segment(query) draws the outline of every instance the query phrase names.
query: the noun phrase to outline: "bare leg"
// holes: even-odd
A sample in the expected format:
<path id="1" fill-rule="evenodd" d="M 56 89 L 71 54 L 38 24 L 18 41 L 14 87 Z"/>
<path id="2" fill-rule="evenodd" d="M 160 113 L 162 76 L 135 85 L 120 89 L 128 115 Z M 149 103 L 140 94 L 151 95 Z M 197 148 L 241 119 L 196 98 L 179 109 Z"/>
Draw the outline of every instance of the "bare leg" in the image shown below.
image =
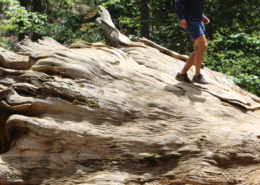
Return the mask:
<path id="1" fill-rule="evenodd" d="M 205 36 L 204 34 L 200 36 L 195 40 L 194 49 L 194 51 L 190 56 L 180 74 L 185 74 L 192 66 L 192 65 L 196 64 L 196 71 L 195 76 L 197 77 L 200 73 L 201 63 L 202 65 L 204 55 L 207 49 L 208 45 L 207 46 L 207 41 Z"/>
<path id="2" fill-rule="evenodd" d="M 191 54 L 186 62 L 185 66 L 184 67 L 180 73 L 180 74 L 184 74 L 188 72 L 187 71 L 195 64 L 195 58 L 196 52 L 198 48 L 195 43 L 194 46 L 194 52 Z"/>
<path id="3" fill-rule="evenodd" d="M 206 38 L 204 34 L 200 36 L 195 40 L 195 46 L 196 44 L 197 48 L 195 55 L 196 71 L 195 76 L 197 77 L 200 73 L 201 65 L 203 61 L 204 55 L 206 51 L 208 46 Z"/>

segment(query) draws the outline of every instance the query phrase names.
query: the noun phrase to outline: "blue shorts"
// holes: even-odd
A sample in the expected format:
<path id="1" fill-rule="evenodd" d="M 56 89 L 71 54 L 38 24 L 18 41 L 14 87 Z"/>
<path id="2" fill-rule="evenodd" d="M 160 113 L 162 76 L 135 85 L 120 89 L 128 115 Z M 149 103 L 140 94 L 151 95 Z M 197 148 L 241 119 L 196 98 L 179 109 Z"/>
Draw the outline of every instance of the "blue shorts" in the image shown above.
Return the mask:
<path id="1" fill-rule="evenodd" d="M 194 45 L 196 39 L 200 36 L 204 34 L 205 34 L 205 27 L 203 22 L 201 21 L 202 22 L 196 21 L 188 21 L 186 22 L 187 26 L 185 29 L 185 30 L 190 36 L 193 42 Z"/>

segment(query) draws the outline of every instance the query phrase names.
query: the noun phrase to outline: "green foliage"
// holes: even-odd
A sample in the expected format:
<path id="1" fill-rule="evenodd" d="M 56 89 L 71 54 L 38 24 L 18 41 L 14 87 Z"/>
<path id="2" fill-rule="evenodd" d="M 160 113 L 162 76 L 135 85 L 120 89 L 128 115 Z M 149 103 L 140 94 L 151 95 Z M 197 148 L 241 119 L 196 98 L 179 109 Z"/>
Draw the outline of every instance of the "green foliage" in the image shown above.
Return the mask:
<path id="1" fill-rule="evenodd" d="M 32 31 L 37 32 L 39 31 L 41 27 L 45 25 L 45 21 L 47 21 L 47 16 L 45 15 L 43 15 L 37 12 L 28 12 L 24 7 L 20 6 L 20 5 L 19 1 L 15 0 L 0 0 L 0 3 L 9 3 L 9 8 L 8 6 L 9 11 L 6 12 L 7 16 L 12 17 L 8 20 L 5 20 L 6 25 L 7 24 L 12 24 L 10 25 L 22 23 L 24 25 L 17 31 L 20 33 L 28 32 Z"/>
<path id="2" fill-rule="evenodd" d="M 93 23 L 91 24 L 90 24 L 88 28 L 84 31 L 85 30 L 81 30 L 82 33 L 78 34 L 81 36 L 79 37 L 78 37 L 74 40 L 83 40 L 87 42 L 93 43 L 96 42 L 100 42 L 104 44 L 105 44 L 105 36 L 101 28 L 95 24 Z"/>
<path id="3" fill-rule="evenodd" d="M 0 47 L 2 47 L 8 50 L 12 50 L 14 46 L 15 42 L 15 37 L 12 36 L 15 35 L 18 33 L 18 25 L 12 24 L 7 24 L 3 22 L 0 22 Z"/>
<path id="4" fill-rule="evenodd" d="M 185 32 L 179 25 L 179 21 L 177 16 L 175 13 L 175 8 L 174 1 L 158 0 L 160 1 L 150 0 L 146 2 L 148 2 L 150 11 L 148 20 L 141 21 L 141 0 L 100 0 L 103 6 L 108 9 L 115 25 L 118 29 L 132 40 L 137 41 L 141 36 L 142 22 L 149 24 L 149 39 L 163 46 L 183 54 L 187 54 L 191 52 L 193 48 L 193 45 L 189 37 Z"/>
<path id="5" fill-rule="evenodd" d="M 91 15 L 96 14 L 95 10 L 91 9 L 88 10 L 88 11 L 84 13 L 76 14 L 72 12 L 66 11 L 61 11 L 58 15 L 60 19 L 62 21 L 49 24 L 42 28 L 39 33 L 43 35 L 49 36 L 62 43 L 67 43 L 65 44 L 69 45 L 73 42 L 79 40 L 83 40 L 87 42 L 105 42 L 105 38 L 101 28 L 94 23 L 89 23 L 85 26 L 84 27 L 85 17 L 89 17 Z"/>
<path id="6" fill-rule="evenodd" d="M 260 36 L 257 34 L 247 34 L 243 33 L 237 34 L 233 34 L 228 37 L 222 35 L 218 33 L 214 35 L 217 38 L 209 42 L 209 47 L 206 55 L 204 61 L 207 67 L 221 72 L 231 76 L 235 83 L 246 90 L 260 96 L 259 88 L 260 82 L 259 78 L 260 74 L 260 67 L 259 69 L 260 61 Z"/>
<path id="7" fill-rule="evenodd" d="M 78 5 L 76 4 L 82 3 L 87 4 L 91 6 L 95 4 L 98 4 L 98 0 L 67 0 L 68 4 L 71 5 Z"/>
<path id="8" fill-rule="evenodd" d="M 260 40 L 259 42 L 260 36 L 258 35 L 249 35 L 244 33 L 231 35 L 227 38 L 217 33 L 215 36 L 217 38 L 211 41 L 210 40 L 208 49 L 207 54 L 204 61 L 210 68 L 215 69 L 221 72 L 225 73 L 229 75 L 233 75 L 237 76 L 241 74 L 245 74 L 260 75 L 260 70 L 258 69 L 259 63 L 260 57 L 259 59 L 260 49 Z"/>
<path id="9" fill-rule="evenodd" d="M 211 19 L 211 23 L 207 27 L 207 35 L 209 39 L 214 38 L 214 35 L 217 31 L 224 36 L 228 36 L 232 34 L 239 33 L 243 32 L 249 34 L 259 31 L 260 27 L 259 22 L 260 24 L 259 13 L 259 6 L 260 0 L 227 0 L 229 1 L 223 0 L 210 0 L 205 2 L 205 14 Z"/>
<path id="10" fill-rule="evenodd" d="M 14 43 L 12 39 L 10 39 L 0 38 L 0 47 L 2 47 L 8 50 L 12 50 L 13 46 L 14 48 Z"/>
<path id="11" fill-rule="evenodd" d="M 0 26 L 0 36 L 9 36 L 17 34 L 18 26 L 13 24 L 9 24 L 1 23 Z"/>
<path id="12" fill-rule="evenodd" d="M 210 18 L 211 23 L 206 26 L 206 34 L 209 46 L 204 62 L 206 66 L 212 69 L 226 74 L 232 77 L 237 85 L 255 94 L 260 95 L 258 89 L 260 72 L 259 67 L 260 47 L 259 43 L 260 35 L 259 0 L 254 1 L 242 0 L 210 0 L 205 2 L 204 14 Z M 145 21 L 150 25 L 149 34 L 149 39 L 163 46 L 182 54 L 190 54 L 193 50 L 193 45 L 189 37 L 179 25 L 179 21 L 176 15 L 174 1 L 156 0 L 148 0 L 150 12 L 149 19 Z M 99 0 L 110 12 L 116 27 L 122 32 L 126 34 L 131 40 L 137 41 L 140 36 L 141 28 L 141 7 L 140 0 Z"/>
<path id="13" fill-rule="evenodd" d="M 231 78 L 235 83 L 236 84 L 242 88 L 252 93 L 258 95 L 256 96 L 260 96 L 260 78 L 258 76 L 252 75 L 246 75 L 242 74 L 239 76 L 235 77 L 231 77 Z"/>
<path id="14" fill-rule="evenodd" d="M 41 35 L 49 36 L 62 43 L 70 44 L 77 40 L 84 40 L 88 42 L 104 42 L 105 38 L 101 28 L 97 26 L 94 22 L 97 15 L 97 8 L 89 7 L 85 10 L 79 9 L 80 13 L 75 13 L 71 6 L 78 1 L 71 0 L 71 1 L 64 0 L 62 1 L 50 0 L 48 5 L 50 6 L 49 11 L 48 9 L 49 15 L 42 14 L 38 12 L 30 12 L 25 9 L 26 8 L 21 6 L 18 0 L 0 0 L 0 4 L 9 3 L 9 10 L 5 13 L 11 18 L 5 21 L 5 25 L 9 25 L 6 29 L 1 29 L 3 24 L 1 24 L 0 31 L 7 33 L 13 34 L 22 33 L 35 32 Z M 93 4 L 97 1 L 93 0 L 87 2 Z M 84 2 L 86 3 L 86 0 L 82 0 L 79 2 Z M 87 25 L 83 25 L 87 22 L 91 22 Z M 9 26 L 14 25 L 16 26 Z"/>
<path id="15" fill-rule="evenodd" d="M 221 0 L 212 0 L 206 1 L 205 14 L 211 19 L 211 23 L 206 26 L 207 33 L 206 34 L 209 41 L 209 47 L 204 61 L 206 66 L 231 76 L 234 82 L 242 88 L 259 96 L 260 96 L 259 87 L 260 82 L 259 81 L 260 72 L 259 68 L 260 56 L 260 32 L 259 5 L 260 1 L 258 0 L 253 1 L 245 0 L 231 0 L 227 1 Z"/>
<path id="16" fill-rule="evenodd" d="M 140 35 L 140 22 L 141 24 L 140 18 L 141 14 L 140 9 L 141 8 L 140 4 L 140 0 L 134 0 L 130 1 L 124 0 L 100 0 L 100 2 L 104 7 L 108 9 L 111 15 L 111 17 L 115 25 L 119 30 L 121 32 L 127 35 L 135 35 L 135 37 L 139 37 Z"/>
<path id="17" fill-rule="evenodd" d="M 30 12 L 33 8 L 32 0 L 25 1 L 28 3 L 27 9 L 21 6 L 17 0 L 0 0 L 1 7 L 5 3 L 10 3 L 8 14 L 11 18 L 6 22 L 9 24 L 0 24 L 0 34 L 12 35 L 11 34 L 33 31 L 43 35 L 49 36 L 62 43 L 69 44 L 78 40 L 83 40 L 87 42 L 105 42 L 104 34 L 101 29 L 95 24 L 95 20 L 98 15 L 98 9 L 97 5 L 101 4 L 109 10 L 113 21 L 118 30 L 132 40 L 137 41 L 141 36 L 142 23 L 149 23 L 149 39 L 163 46 L 180 53 L 189 55 L 193 50 L 193 43 L 189 37 L 179 25 L 179 21 L 175 11 L 175 6 L 174 1 L 160 0 L 151 0 L 147 1 L 149 9 L 149 16 L 148 20 L 141 20 L 141 0 L 46 0 L 48 1 L 39 0 L 43 8 L 38 12 Z M 260 21 L 259 16 L 260 12 L 259 7 L 260 0 L 209 0 L 205 2 L 204 14 L 211 20 L 210 24 L 206 25 L 206 34 L 209 46 L 204 62 L 207 67 L 221 72 L 231 76 L 235 83 L 241 87 L 259 96 L 259 80 L 260 72 L 259 67 L 260 47 L 259 43 L 260 37 Z M 7 46 L 10 41 L 2 39 L 1 44 Z"/>

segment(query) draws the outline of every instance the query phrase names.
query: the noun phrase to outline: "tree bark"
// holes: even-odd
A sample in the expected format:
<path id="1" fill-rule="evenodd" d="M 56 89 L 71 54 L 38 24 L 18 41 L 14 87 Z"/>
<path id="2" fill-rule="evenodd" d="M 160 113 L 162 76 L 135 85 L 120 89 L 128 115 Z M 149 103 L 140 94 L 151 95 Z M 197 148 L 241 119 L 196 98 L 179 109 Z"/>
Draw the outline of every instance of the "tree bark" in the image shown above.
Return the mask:
<path id="1" fill-rule="evenodd" d="M 33 12 L 37 12 L 41 13 L 42 11 L 42 0 L 32 0 L 31 7 L 31 11 Z M 32 41 L 36 41 L 41 38 L 42 38 L 41 35 L 35 32 L 33 32 L 32 37 L 32 39 L 31 37 Z"/>
<path id="2" fill-rule="evenodd" d="M 28 10 L 28 6 L 29 2 L 28 0 L 19 0 L 21 6 L 25 7 L 26 10 Z M 23 40 L 25 37 L 26 33 L 19 33 L 18 36 L 19 41 Z M 24 25 L 23 21 L 20 21 L 18 24 L 19 29 L 18 27 L 19 31 Z"/>
<path id="3" fill-rule="evenodd" d="M 32 0 L 31 8 L 32 12 L 41 12 L 42 7 L 41 4 L 41 0 Z"/>
<path id="4" fill-rule="evenodd" d="M 141 0 L 141 19 L 142 23 L 141 32 L 142 37 L 144 37 L 148 39 L 149 37 L 149 24 L 144 22 L 145 20 L 146 22 L 149 18 L 149 9 L 148 4 L 149 0 Z"/>
<path id="5" fill-rule="evenodd" d="M 27 0 L 19 0 L 21 6 L 25 7 L 26 11 L 28 8 L 28 4 L 31 3 Z"/>

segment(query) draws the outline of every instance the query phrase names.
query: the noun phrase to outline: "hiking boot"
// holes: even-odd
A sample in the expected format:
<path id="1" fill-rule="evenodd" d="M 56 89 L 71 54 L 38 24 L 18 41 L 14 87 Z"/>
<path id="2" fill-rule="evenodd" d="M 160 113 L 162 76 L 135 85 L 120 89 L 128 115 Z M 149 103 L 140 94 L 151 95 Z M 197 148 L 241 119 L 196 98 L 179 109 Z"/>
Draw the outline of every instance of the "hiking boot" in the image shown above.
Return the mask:
<path id="1" fill-rule="evenodd" d="M 187 72 L 186 74 L 182 74 L 178 73 L 175 78 L 175 79 L 179 81 L 188 83 L 192 83 L 192 82 L 188 77 Z"/>
<path id="2" fill-rule="evenodd" d="M 196 77 L 194 76 L 192 81 L 196 83 L 203 84 L 211 84 L 209 82 L 205 80 L 201 74 L 200 74 Z"/>

